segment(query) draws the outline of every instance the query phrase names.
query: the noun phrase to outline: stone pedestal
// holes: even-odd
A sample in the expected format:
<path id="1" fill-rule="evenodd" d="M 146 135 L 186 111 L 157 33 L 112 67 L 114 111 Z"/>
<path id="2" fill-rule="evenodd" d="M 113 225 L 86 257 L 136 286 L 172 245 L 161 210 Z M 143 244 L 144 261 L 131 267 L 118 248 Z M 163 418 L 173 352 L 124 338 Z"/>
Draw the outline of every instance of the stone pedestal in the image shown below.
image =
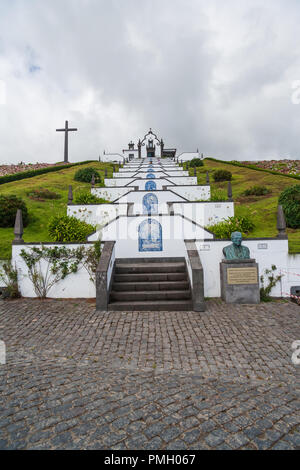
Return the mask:
<path id="1" fill-rule="evenodd" d="M 254 259 L 244 260 L 223 260 L 220 264 L 221 292 L 221 297 L 226 303 L 243 304 L 257 304 L 260 302 L 259 275 L 258 265 Z"/>

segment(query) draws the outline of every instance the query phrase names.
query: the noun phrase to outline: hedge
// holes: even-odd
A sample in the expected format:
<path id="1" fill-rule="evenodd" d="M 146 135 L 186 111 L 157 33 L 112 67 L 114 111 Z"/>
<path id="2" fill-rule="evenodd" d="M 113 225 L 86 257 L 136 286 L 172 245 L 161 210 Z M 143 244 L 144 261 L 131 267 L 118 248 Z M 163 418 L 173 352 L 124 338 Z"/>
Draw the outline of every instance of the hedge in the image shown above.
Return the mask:
<path id="1" fill-rule="evenodd" d="M 70 164 L 53 166 L 34 170 L 30 170 L 23 172 L 16 173 L 8 175 L 1 176 L 0 179 L 0 185 L 11 182 L 29 178 L 37 176 L 42 174 L 59 171 L 65 169 L 81 165 L 91 163 L 96 161 L 94 160 L 89 160 L 87 161 Z"/>
<path id="2" fill-rule="evenodd" d="M 255 165 L 248 165 L 240 163 L 233 161 L 227 161 L 216 159 L 211 157 L 207 157 L 204 159 L 218 162 L 243 168 L 246 168 L 258 171 L 266 172 L 277 176 L 281 176 L 290 178 L 300 180 L 300 176 L 294 175 L 285 174 L 272 170 L 265 169 L 258 167 Z"/>

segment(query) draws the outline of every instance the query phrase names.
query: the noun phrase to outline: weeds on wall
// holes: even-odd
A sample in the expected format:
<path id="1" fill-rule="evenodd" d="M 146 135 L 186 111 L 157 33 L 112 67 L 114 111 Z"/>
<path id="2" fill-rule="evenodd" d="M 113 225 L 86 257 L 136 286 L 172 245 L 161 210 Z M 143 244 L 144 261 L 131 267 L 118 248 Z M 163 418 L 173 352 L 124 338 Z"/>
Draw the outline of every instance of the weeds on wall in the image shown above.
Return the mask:
<path id="1" fill-rule="evenodd" d="M 263 302 L 268 302 L 272 300 L 270 294 L 272 290 L 281 279 L 282 279 L 283 275 L 279 274 L 276 274 L 277 268 L 274 264 L 273 266 L 272 264 L 271 269 L 266 269 L 262 275 L 260 277 L 261 286 L 260 291 L 260 300 Z"/>
<path id="2" fill-rule="evenodd" d="M 28 276 L 32 283 L 36 295 L 40 298 L 46 298 L 50 290 L 57 284 L 71 274 L 76 274 L 82 266 L 88 272 L 91 281 L 95 283 L 96 279 L 96 271 L 101 253 L 101 245 L 99 241 L 89 247 L 81 246 L 75 249 L 64 247 L 49 247 L 42 245 L 39 247 L 31 247 L 29 251 L 22 249 L 21 255 L 28 269 Z"/>

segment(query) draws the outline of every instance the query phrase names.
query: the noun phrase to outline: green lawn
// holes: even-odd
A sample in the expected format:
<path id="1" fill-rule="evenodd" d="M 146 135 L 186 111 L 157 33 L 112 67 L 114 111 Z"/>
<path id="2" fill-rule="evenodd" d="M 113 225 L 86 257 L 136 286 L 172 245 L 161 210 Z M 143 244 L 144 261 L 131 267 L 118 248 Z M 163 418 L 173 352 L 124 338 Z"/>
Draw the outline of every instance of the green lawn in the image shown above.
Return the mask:
<path id="1" fill-rule="evenodd" d="M 5 195 L 14 194 L 22 198 L 26 203 L 29 214 L 29 224 L 24 230 L 24 234 L 23 238 L 25 242 L 44 242 L 51 241 L 48 235 L 47 228 L 50 217 L 59 213 L 66 214 L 66 210 L 68 197 L 68 186 L 72 184 L 74 196 L 78 190 L 85 190 L 90 191 L 91 184 L 77 182 L 73 179 L 75 172 L 79 169 L 87 167 L 92 167 L 97 168 L 103 179 L 106 166 L 108 170 L 108 177 L 112 177 L 112 167 L 110 164 L 100 163 L 96 161 L 92 163 L 34 177 L 0 185 L 0 193 Z M 0 259 L 5 259 L 11 257 L 11 243 L 14 237 L 13 228 L 0 228 Z M 63 198 L 56 200 L 48 200 L 44 202 L 34 201 L 27 196 L 28 191 L 39 188 L 46 188 L 61 195 Z"/>
<path id="2" fill-rule="evenodd" d="M 213 170 L 222 168 L 231 171 L 233 177 L 232 181 L 233 197 L 235 204 L 235 215 L 241 215 L 247 214 L 251 216 L 255 224 L 255 228 L 250 237 L 275 237 L 277 234 L 276 224 L 277 220 L 277 214 L 278 198 L 281 192 L 288 186 L 296 184 L 300 184 L 299 180 L 285 177 L 280 175 L 275 175 L 260 171 L 240 167 L 206 159 L 204 162 L 204 167 L 200 167 L 197 172 L 198 176 L 198 183 L 205 183 L 206 170 L 210 172 L 210 178 L 211 186 L 216 188 L 227 189 L 227 183 L 215 183 L 212 176 Z M 290 253 L 300 253 L 300 229 L 294 230 L 288 228 L 289 248 Z M 271 194 L 264 196 L 260 196 L 242 197 L 242 192 L 254 185 L 264 185 L 271 189 Z M 193 170 L 190 169 L 190 175 L 193 175 Z"/>
<path id="3" fill-rule="evenodd" d="M 74 182 L 73 177 L 77 169 L 91 166 L 97 168 L 104 178 L 105 167 L 108 167 L 108 176 L 112 177 L 112 165 L 103 163 L 95 162 L 88 164 L 26 179 L 1 185 L 0 194 L 14 194 L 23 198 L 27 205 L 29 212 L 29 225 L 25 228 L 23 237 L 25 242 L 45 242 L 50 241 L 47 231 L 48 220 L 56 213 L 65 214 L 68 194 L 68 186 L 72 184 L 74 193 L 79 190 L 90 190 L 90 184 Z M 245 168 L 238 167 L 209 160 L 205 160 L 205 165 L 197 170 L 198 178 L 198 183 L 205 183 L 205 174 L 208 169 L 210 173 L 217 168 L 224 168 L 230 170 L 233 175 L 232 185 L 235 204 L 235 211 L 236 215 L 251 214 L 256 226 L 255 230 L 251 233 L 251 237 L 273 237 L 277 235 L 276 220 L 278 197 L 281 191 L 287 186 L 300 183 L 299 181 L 279 175 L 274 175 Z M 44 202 L 40 202 L 29 199 L 26 193 L 31 189 L 46 188 L 57 193 L 61 194 L 62 198 L 58 200 L 52 200 Z M 0 228 L 0 260 L 11 256 L 11 243 L 14 237 L 12 228 L 8 229 Z M 267 185 L 273 192 L 268 196 L 246 198 L 240 197 L 243 191 L 253 185 Z M 300 253 L 300 229 L 296 230 L 288 229 L 290 253 Z M 214 183 L 212 176 L 211 183 L 212 187 L 226 189 L 228 183 Z M 193 176 L 193 170 L 190 170 L 190 175 Z"/>

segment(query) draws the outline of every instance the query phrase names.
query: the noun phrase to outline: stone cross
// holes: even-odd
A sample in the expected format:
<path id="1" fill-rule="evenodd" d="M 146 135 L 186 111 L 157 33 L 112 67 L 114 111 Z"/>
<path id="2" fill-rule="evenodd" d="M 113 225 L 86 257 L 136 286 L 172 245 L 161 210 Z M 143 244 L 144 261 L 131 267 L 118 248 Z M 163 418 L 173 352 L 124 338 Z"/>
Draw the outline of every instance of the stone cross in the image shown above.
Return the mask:
<path id="1" fill-rule="evenodd" d="M 207 170 L 206 173 L 206 181 L 208 185 L 210 182 L 209 172 Z"/>
<path id="2" fill-rule="evenodd" d="M 69 128 L 68 125 L 68 121 L 65 121 L 65 128 L 61 129 L 56 129 L 57 132 L 65 132 L 64 152 L 64 162 L 67 163 L 68 163 L 68 133 L 73 131 L 77 131 L 79 129 L 75 128 Z"/>

